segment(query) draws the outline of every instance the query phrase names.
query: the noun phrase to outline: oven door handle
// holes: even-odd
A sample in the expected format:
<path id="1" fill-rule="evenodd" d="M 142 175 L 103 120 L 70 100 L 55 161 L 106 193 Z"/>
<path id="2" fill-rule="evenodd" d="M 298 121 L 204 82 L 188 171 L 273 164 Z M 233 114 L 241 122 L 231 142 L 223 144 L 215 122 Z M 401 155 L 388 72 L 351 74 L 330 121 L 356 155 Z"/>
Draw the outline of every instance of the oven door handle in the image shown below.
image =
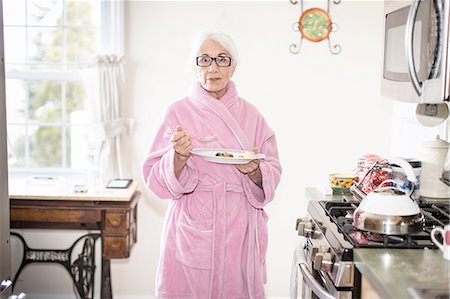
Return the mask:
<path id="1" fill-rule="evenodd" d="M 333 296 L 321 286 L 319 282 L 316 281 L 314 277 L 308 269 L 306 264 L 304 263 L 300 263 L 299 266 L 303 276 L 303 278 L 308 287 L 317 295 L 319 299 L 335 299 L 335 297 Z"/>

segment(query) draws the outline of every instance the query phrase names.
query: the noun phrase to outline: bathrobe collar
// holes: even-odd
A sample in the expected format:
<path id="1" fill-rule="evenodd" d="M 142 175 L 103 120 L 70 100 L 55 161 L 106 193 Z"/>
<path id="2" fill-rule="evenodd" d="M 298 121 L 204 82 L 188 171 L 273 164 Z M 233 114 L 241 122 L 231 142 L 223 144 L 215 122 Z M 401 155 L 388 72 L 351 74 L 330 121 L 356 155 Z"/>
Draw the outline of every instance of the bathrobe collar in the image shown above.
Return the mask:
<path id="1" fill-rule="evenodd" d="M 207 91 L 197 82 L 193 87 L 190 92 L 190 96 L 194 99 L 201 102 L 206 101 L 211 101 L 220 102 L 220 104 L 224 105 L 229 109 L 238 99 L 238 95 L 236 87 L 234 82 L 230 80 L 226 88 L 227 88 L 226 92 L 222 98 L 218 99 L 214 97 Z"/>
<path id="2" fill-rule="evenodd" d="M 226 92 L 223 97 L 218 100 L 211 95 L 198 83 L 194 85 L 190 92 L 189 98 L 196 103 L 212 111 L 223 120 L 225 125 L 229 128 L 239 144 L 242 150 L 252 150 L 249 140 L 235 118 L 230 112 L 230 108 L 239 101 L 237 90 L 233 81 L 229 81 Z"/>

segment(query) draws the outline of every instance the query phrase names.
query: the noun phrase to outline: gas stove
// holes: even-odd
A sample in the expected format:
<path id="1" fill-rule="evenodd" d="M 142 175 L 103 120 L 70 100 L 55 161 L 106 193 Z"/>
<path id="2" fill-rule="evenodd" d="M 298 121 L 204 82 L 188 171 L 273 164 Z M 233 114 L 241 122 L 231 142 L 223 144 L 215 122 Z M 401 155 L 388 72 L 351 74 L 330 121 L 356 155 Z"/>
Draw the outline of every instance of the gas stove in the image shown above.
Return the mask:
<path id="1" fill-rule="evenodd" d="M 424 200 L 418 200 L 419 206 L 424 217 L 422 222 L 420 231 L 405 235 L 387 235 L 363 231 L 353 226 L 353 212 L 358 206 L 359 202 L 344 196 L 341 200 L 322 201 L 318 200 L 310 200 L 307 209 L 307 217 L 297 220 L 297 227 L 298 234 L 305 237 L 305 244 L 303 250 L 305 261 L 305 265 L 308 269 L 310 276 L 315 278 L 316 289 L 320 290 L 336 298 L 358 298 L 360 294 L 361 277 L 353 262 L 353 248 L 381 248 L 404 249 L 429 249 L 433 250 L 438 248 L 431 240 L 431 230 L 437 226 L 443 226 L 450 223 L 449 208 L 449 202 L 428 202 Z M 303 275 L 306 270 L 300 265 Z"/>
<path id="2" fill-rule="evenodd" d="M 433 249 L 438 248 L 431 240 L 430 234 L 432 229 L 437 226 L 443 226 L 449 223 L 449 205 L 446 203 L 431 203 L 423 201 L 418 203 L 424 217 L 420 232 L 403 235 L 387 235 L 368 232 L 360 230 L 353 226 L 353 211 L 358 207 L 358 202 L 329 202 L 323 201 L 318 203 L 322 206 L 330 220 L 337 225 L 338 233 L 343 234 L 345 239 L 352 244 L 353 247 L 362 248 L 372 247 L 422 249 L 426 248 Z"/>

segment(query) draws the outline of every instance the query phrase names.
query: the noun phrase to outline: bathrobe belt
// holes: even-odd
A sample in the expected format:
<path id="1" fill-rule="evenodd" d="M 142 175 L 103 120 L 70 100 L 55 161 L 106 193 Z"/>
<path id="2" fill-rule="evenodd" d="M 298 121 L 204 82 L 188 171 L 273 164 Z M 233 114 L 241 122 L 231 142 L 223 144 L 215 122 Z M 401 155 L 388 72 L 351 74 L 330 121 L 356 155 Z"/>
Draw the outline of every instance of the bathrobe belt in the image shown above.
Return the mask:
<path id="1" fill-rule="evenodd" d="M 243 193 L 244 191 L 241 185 L 226 183 L 224 180 L 210 185 L 199 184 L 196 189 L 198 191 L 213 191 L 213 227 L 212 256 L 211 277 L 208 298 L 214 299 L 219 298 L 223 298 L 223 290 L 225 258 L 226 232 L 226 218 L 227 206 L 226 193 L 229 192 Z M 248 294 L 249 298 L 255 298 L 255 270 L 260 270 L 255 268 L 255 263 L 260 260 L 259 243 L 257 231 L 257 209 L 250 208 L 248 214 L 248 243 L 246 272 Z"/>

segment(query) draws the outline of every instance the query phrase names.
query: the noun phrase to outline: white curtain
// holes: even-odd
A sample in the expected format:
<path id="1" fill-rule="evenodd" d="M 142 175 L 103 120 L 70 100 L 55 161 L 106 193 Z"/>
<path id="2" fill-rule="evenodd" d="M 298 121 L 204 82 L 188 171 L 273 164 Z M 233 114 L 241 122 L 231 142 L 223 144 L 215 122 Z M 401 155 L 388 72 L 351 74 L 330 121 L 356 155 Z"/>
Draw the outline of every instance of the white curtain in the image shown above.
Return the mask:
<path id="1" fill-rule="evenodd" d="M 91 142 L 95 149 L 96 154 L 94 159 L 95 165 L 98 168 L 101 181 L 104 183 L 110 179 L 123 178 L 123 173 L 121 141 L 123 135 L 129 133 L 133 125 L 133 120 L 129 118 L 122 118 L 120 111 L 121 96 L 124 83 L 122 58 L 115 55 L 98 55 L 95 62 L 87 69 L 83 72 L 83 76 L 88 94 L 88 105 L 92 112 L 92 119 L 93 125 L 92 129 L 89 133 Z"/>

